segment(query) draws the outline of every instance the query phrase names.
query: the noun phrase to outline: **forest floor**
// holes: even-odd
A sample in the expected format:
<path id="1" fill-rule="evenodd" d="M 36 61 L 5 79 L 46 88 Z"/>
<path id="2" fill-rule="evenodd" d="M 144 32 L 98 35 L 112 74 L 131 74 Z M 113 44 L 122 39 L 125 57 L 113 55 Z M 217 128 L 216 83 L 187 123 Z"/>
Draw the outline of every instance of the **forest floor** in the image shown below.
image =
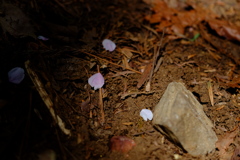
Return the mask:
<path id="1" fill-rule="evenodd" d="M 240 39 L 240 4 L 237 0 L 191 1 L 182 1 L 172 0 L 164 2 L 160 0 L 150 1 L 132 0 L 107 0 L 103 1 L 95 0 L 72 0 L 34 1 L 20 0 L 1 3 L 0 12 L 1 35 L 0 40 L 1 55 L 0 62 L 1 71 L 0 76 L 0 153 L 1 159 L 38 160 L 71 159 L 76 160 L 83 159 L 120 160 L 118 159 L 141 160 L 201 159 L 211 160 L 215 159 L 230 160 L 240 159 L 240 134 L 239 130 L 240 116 L 240 47 L 239 43 Z M 181 82 L 191 91 L 202 106 L 205 113 L 214 125 L 213 129 L 218 138 L 218 144 L 214 150 L 206 155 L 195 157 L 183 150 L 154 128 L 151 120 L 144 121 L 140 114 L 141 109 L 154 110 L 170 82 Z M 10 83 L 8 79 L 8 71 L 15 67 L 22 67 L 25 71 L 25 79 L 19 84 Z M 127 145 L 124 153 L 113 147 L 111 140 L 113 136 L 123 136 L 133 140 L 135 145 Z M 103 75 L 105 82 L 102 88 L 95 90 L 88 83 L 89 77 L 99 72 Z M 101 42 L 105 39 L 111 39 L 116 45 L 116 49 L 111 52 L 104 49 Z M 116 141 L 117 147 L 122 142 Z"/>

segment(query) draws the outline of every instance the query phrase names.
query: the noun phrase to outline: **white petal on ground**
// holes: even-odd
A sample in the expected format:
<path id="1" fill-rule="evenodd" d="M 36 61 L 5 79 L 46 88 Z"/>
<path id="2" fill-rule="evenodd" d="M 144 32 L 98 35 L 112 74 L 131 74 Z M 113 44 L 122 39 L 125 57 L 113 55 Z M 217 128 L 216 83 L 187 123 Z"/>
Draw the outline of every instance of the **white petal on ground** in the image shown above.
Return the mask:
<path id="1" fill-rule="evenodd" d="M 8 78 L 11 83 L 17 84 L 21 83 L 21 82 L 24 78 L 25 77 L 24 70 L 24 69 L 19 67 L 16 67 L 12 69 L 8 72 Z"/>
<path id="2" fill-rule="evenodd" d="M 38 35 L 38 39 L 45 41 L 46 41 L 50 39 L 46 37 L 40 35 L 39 37 Z"/>
<path id="3" fill-rule="evenodd" d="M 108 39 L 104 39 L 102 43 L 103 46 L 105 50 L 107 50 L 111 52 L 115 50 L 116 46 L 116 44 L 112 41 Z"/>
<path id="4" fill-rule="evenodd" d="M 101 73 L 97 73 L 93 75 L 88 79 L 88 83 L 89 83 L 91 87 L 94 87 L 94 90 L 101 88 L 104 84 L 104 78 Z"/>
<path id="5" fill-rule="evenodd" d="M 140 113 L 140 115 L 145 121 L 150 120 L 152 120 L 153 116 L 153 114 L 151 110 L 147 109 L 142 109 Z"/>

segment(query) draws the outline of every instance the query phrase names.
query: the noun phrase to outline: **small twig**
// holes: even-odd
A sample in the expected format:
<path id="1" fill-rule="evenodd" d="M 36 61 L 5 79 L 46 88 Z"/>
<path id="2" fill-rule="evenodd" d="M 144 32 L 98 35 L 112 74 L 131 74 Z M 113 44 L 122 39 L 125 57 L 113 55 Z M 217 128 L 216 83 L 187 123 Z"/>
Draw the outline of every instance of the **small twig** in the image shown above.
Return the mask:
<path id="1" fill-rule="evenodd" d="M 99 57 L 90 53 L 89 53 L 82 51 L 79 50 L 79 52 L 81 52 L 90 56 L 94 57 L 98 59 L 106 62 L 116 66 L 120 67 L 124 69 L 130 70 L 136 73 L 141 74 L 142 74 L 142 73 L 131 68 L 127 68 L 112 62 L 105 59 Z"/>
<path id="2" fill-rule="evenodd" d="M 124 99 L 128 96 L 132 96 L 136 97 L 137 95 L 146 94 L 152 94 L 156 92 L 160 92 L 157 90 L 153 90 L 155 91 L 145 92 L 128 92 L 121 94 L 121 99 Z"/>
<path id="3" fill-rule="evenodd" d="M 138 133 L 132 134 L 132 136 L 138 136 L 143 134 L 147 134 L 155 132 L 155 130 L 149 130 L 151 131 L 146 131 Z"/>
<path id="4" fill-rule="evenodd" d="M 103 98 L 102 93 L 102 88 L 99 88 L 99 104 L 101 117 L 100 120 L 101 125 L 103 125 L 103 124 L 105 121 L 104 108 L 103 104 L 103 100 L 102 96 Z M 97 65 L 98 73 L 100 73 L 99 65 L 98 67 Z"/>

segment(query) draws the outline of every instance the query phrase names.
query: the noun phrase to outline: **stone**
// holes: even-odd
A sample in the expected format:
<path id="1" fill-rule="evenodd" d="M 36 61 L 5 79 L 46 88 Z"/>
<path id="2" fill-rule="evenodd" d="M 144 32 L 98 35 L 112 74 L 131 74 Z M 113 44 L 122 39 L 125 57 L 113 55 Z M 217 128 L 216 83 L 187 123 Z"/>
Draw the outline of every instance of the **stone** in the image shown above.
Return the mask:
<path id="1" fill-rule="evenodd" d="M 167 137 L 173 142 L 193 156 L 205 155 L 215 149 L 215 144 L 217 140 L 217 137 L 215 133 L 212 129 L 213 125 L 210 119 L 206 115 L 203 110 L 203 106 L 199 103 L 192 93 L 181 83 L 177 82 L 171 82 L 168 86 L 164 94 L 157 105 L 155 107 L 153 113 L 153 123 L 154 127 Z"/>

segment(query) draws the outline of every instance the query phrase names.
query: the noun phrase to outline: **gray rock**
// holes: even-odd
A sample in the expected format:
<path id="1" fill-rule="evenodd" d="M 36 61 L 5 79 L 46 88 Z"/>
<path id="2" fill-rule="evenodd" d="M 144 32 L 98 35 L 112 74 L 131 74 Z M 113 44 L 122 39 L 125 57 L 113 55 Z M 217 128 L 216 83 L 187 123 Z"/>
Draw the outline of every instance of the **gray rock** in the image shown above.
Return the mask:
<path id="1" fill-rule="evenodd" d="M 182 83 L 175 82 L 171 82 L 168 86 L 166 90 L 159 103 L 155 106 L 153 114 L 153 123 L 156 128 L 165 135 L 171 140 L 185 150 L 190 154 L 194 156 L 204 155 L 210 152 L 215 148 L 215 144 L 217 140 L 217 137 L 215 133 L 212 129 L 213 125 L 209 118 L 205 114 L 202 106 L 196 99 L 192 93 L 186 89 Z"/>

